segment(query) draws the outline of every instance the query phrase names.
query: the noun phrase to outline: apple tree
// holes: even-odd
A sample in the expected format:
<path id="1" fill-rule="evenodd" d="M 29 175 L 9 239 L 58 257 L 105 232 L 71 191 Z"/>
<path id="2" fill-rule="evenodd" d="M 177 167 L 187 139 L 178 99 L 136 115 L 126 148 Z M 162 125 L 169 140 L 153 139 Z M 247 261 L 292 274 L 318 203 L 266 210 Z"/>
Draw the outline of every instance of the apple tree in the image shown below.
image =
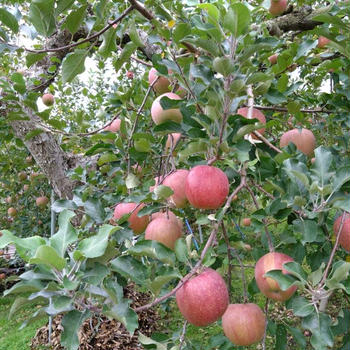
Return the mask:
<path id="1" fill-rule="evenodd" d="M 32 318 L 63 314 L 61 345 L 70 350 L 79 348 L 78 328 L 86 319 L 102 314 L 120 321 L 131 334 L 138 330 L 138 312 L 151 308 L 173 315 L 176 329 L 150 338 L 139 333 L 139 341 L 146 347 L 164 349 L 224 349 L 255 344 L 256 349 L 345 349 L 349 347 L 349 320 L 350 171 L 347 165 L 349 121 L 349 3 L 345 1 L 323 2 L 275 0 L 268 1 L 163 1 L 4 0 L 0 9 L 0 51 L 2 65 L 0 79 L 1 193 L 2 209 L 0 249 L 12 243 L 28 268 L 5 294 L 30 293 L 28 299 L 20 295 L 10 311 L 11 316 L 28 301 L 37 301 L 39 306 Z M 47 229 L 50 222 L 47 202 L 52 187 L 56 200 L 50 207 L 59 216 L 49 238 L 48 230 L 39 230 L 31 204 L 22 204 L 8 212 L 13 201 L 27 201 L 23 186 L 29 172 L 41 175 L 43 183 L 35 185 L 37 210 L 45 210 Z M 151 293 L 150 303 L 134 308 L 122 289 L 131 283 L 137 289 Z M 29 225 L 28 216 L 35 218 Z"/>

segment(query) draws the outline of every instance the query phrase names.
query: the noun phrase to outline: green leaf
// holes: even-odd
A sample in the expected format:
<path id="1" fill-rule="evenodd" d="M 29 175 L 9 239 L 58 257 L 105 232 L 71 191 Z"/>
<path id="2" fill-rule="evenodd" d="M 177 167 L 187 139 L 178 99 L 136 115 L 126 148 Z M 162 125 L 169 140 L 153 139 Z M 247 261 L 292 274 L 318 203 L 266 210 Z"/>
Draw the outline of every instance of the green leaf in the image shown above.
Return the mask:
<path id="1" fill-rule="evenodd" d="M 235 3 L 231 5 L 223 20 L 223 27 L 231 32 L 232 35 L 236 38 L 245 32 L 250 22 L 250 13 L 247 7 L 240 3 Z"/>
<path id="2" fill-rule="evenodd" d="M 276 105 L 285 103 L 287 101 L 286 96 L 277 90 L 271 87 L 265 95 L 265 97 L 268 101 L 270 103 L 273 105 Z"/>
<path id="3" fill-rule="evenodd" d="M 16 34 L 18 33 L 18 29 L 19 29 L 18 23 L 16 17 L 4 8 L 0 8 L 0 22 L 4 25 L 8 27 L 10 29 Z"/>
<path id="4" fill-rule="evenodd" d="M 85 70 L 85 60 L 87 56 L 88 52 L 87 50 L 83 50 L 79 49 L 74 52 L 67 55 L 64 59 L 62 63 L 62 79 L 63 83 L 70 82 L 79 74 L 83 73 Z"/>
<path id="5" fill-rule="evenodd" d="M 131 173 L 129 173 L 125 181 L 125 182 L 127 189 L 129 189 L 136 188 L 140 183 L 140 181 L 137 176 Z"/>
<path id="6" fill-rule="evenodd" d="M 77 9 L 72 11 L 66 18 L 65 22 L 63 27 L 68 29 L 71 34 L 75 34 L 81 25 L 85 17 L 86 12 L 87 8 L 87 5 L 83 5 Z"/>
<path id="7" fill-rule="evenodd" d="M 257 72 L 250 75 L 249 76 L 246 82 L 246 84 L 254 84 L 260 82 L 264 82 L 269 80 L 272 79 L 272 75 L 261 72 Z"/>
<path id="8" fill-rule="evenodd" d="M 169 197 L 174 193 L 173 191 L 170 187 L 163 185 L 157 185 L 154 189 L 154 191 L 153 191 L 155 194 L 157 199 L 165 199 Z"/>
<path id="9" fill-rule="evenodd" d="M 51 205 L 51 209 L 57 213 L 60 213 L 66 209 L 75 210 L 78 208 L 76 204 L 71 200 L 57 200 Z"/>
<path id="10" fill-rule="evenodd" d="M 325 267 L 325 263 L 323 262 L 318 269 L 314 271 L 310 274 L 309 273 L 308 279 L 311 283 L 314 287 L 315 286 L 321 281 L 323 274 L 324 269 Z"/>
<path id="11" fill-rule="evenodd" d="M 120 321 L 131 334 L 131 336 L 138 327 L 138 317 L 135 311 L 134 311 L 129 307 L 130 301 L 131 300 L 125 300 L 124 298 L 124 300 L 116 305 L 113 305 L 110 309 L 105 311 L 105 314 L 110 317 L 112 317 Z"/>
<path id="12" fill-rule="evenodd" d="M 214 4 L 204 3 L 202 4 L 198 4 L 197 7 L 203 9 L 205 9 L 208 13 L 209 17 L 215 21 L 219 21 L 220 17 L 220 13 L 218 9 Z"/>
<path id="13" fill-rule="evenodd" d="M 219 51 L 217 43 L 213 40 L 200 38 L 195 37 L 197 38 L 185 38 L 184 42 L 185 41 L 194 45 L 195 47 L 199 47 L 203 49 L 214 56 L 214 57 L 220 55 L 220 51 Z"/>
<path id="14" fill-rule="evenodd" d="M 324 12 L 322 13 L 317 15 L 312 18 L 315 21 L 317 21 L 325 23 L 332 24 L 340 29 L 345 30 L 345 31 L 350 29 L 350 28 L 349 24 L 342 21 L 338 16 L 334 16 L 328 13 Z"/>
<path id="15" fill-rule="evenodd" d="M 54 0 L 33 0 L 30 5 L 29 18 L 30 22 L 32 23 L 39 34 L 49 37 L 56 29 L 55 19 L 54 14 Z"/>
<path id="16" fill-rule="evenodd" d="M 66 260 L 60 256 L 58 254 L 56 250 L 50 246 L 44 245 L 43 245 L 38 248 L 34 257 L 29 260 L 30 265 L 31 264 L 43 264 L 55 269 L 62 270 L 66 265 Z"/>
<path id="17" fill-rule="evenodd" d="M 302 237 L 301 241 L 304 246 L 307 243 L 319 242 L 323 242 L 325 239 L 322 229 L 318 226 L 316 222 L 311 220 L 300 220 L 298 219 L 293 221 L 293 231 L 296 233 L 301 233 Z"/>
<path id="18" fill-rule="evenodd" d="M 111 234 L 119 229 L 119 227 L 106 224 L 101 226 L 97 234 L 97 235 L 87 238 L 83 239 L 79 244 L 77 249 L 80 250 L 83 255 L 87 258 L 94 258 L 99 257 L 103 255 L 107 247 L 108 243 L 108 239 Z"/>
<path id="19" fill-rule="evenodd" d="M 345 166 L 340 168 L 338 168 L 336 173 L 335 176 L 332 177 L 333 187 L 333 192 L 340 190 L 340 189 L 346 182 L 350 181 L 350 171 L 349 167 Z"/>
<path id="20" fill-rule="evenodd" d="M 143 241 L 138 241 L 135 245 L 129 248 L 128 253 L 135 256 L 147 256 L 152 258 L 157 259 L 166 264 L 173 266 L 175 265 L 175 256 L 174 252 L 170 249 L 161 244 L 156 241 L 152 240 L 141 240 Z"/>
<path id="21" fill-rule="evenodd" d="M 158 350 L 167 350 L 167 346 L 164 344 L 158 342 L 146 336 L 141 333 L 140 332 L 138 338 L 141 344 L 142 343 L 144 345 L 153 345 Z"/>
<path id="22" fill-rule="evenodd" d="M 62 257 L 64 257 L 67 248 L 69 244 L 71 244 L 77 240 L 78 235 L 75 229 L 72 225 L 70 221 L 74 216 L 75 218 L 75 213 L 71 211 L 67 210 L 63 210 L 60 214 L 58 218 L 58 223 L 59 229 L 50 239 L 50 244 L 58 253 Z"/>
<path id="23" fill-rule="evenodd" d="M 100 200 L 96 198 L 90 198 L 84 201 L 79 197 L 79 195 L 78 191 L 75 191 L 75 196 L 74 194 L 73 200 L 76 204 L 76 205 L 84 207 L 85 211 L 85 213 L 99 224 L 104 222 L 105 214 L 104 208 Z"/>
<path id="24" fill-rule="evenodd" d="M 108 293 L 109 297 L 114 304 L 117 304 L 122 301 L 123 297 L 123 289 L 116 279 L 109 278 L 105 278 L 103 282 L 103 286 L 104 290 Z"/>
<path id="25" fill-rule="evenodd" d="M 129 60 L 132 54 L 136 51 L 137 47 L 134 42 L 130 41 L 124 47 L 120 55 L 118 60 L 112 63 L 115 69 L 116 74 L 117 73 L 123 65 L 123 64 Z"/>
<path id="26" fill-rule="evenodd" d="M 123 276 L 131 279 L 137 283 L 142 284 L 147 278 L 148 273 L 146 267 L 142 263 L 130 256 L 120 256 L 115 259 L 111 261 L 111 269 L 119 273 Z"/>
<path id="27" fill-rule="evenodd" d="M 117 51 L 116 38 L 116 30 L 118 29 L 111 28 L 104 33 L 103 33 L 102 37 L 103 39 L 101 47 L 99 48 L 99 52 L 101 56 L 105 58 L 109 57 L 112 52 L 116 52 Z"/>
<path id="28" fill-rule="evenodd" d="M 180 23 L 176 25 L 175 29 L 173 31 L 173 40 L 177 43 L 179 43 L 185 36 L 190 34 L 191 32 L 191 27 L 188 23 L 184 23 L 180 22 Z"/>
<path id="29" fill-rule="evenodd" d="M 343 286 L 340 286 L 340 282 L 346 280 L 348 277 L 350 269 L 350 262 L 339 261 L 334 264 L 332 270 L 331 276 L 326 280 L 326 284 L 329 289 L 333 289 L 340 288 Z M 342 288 L 345 289 L 345 287 Z"/>
<path id="30" fill-rule="evenodd" d="M 165 122 L 155 126 L 153 130 L 155 131 L 153 132 L 173 133 L 175 132 L 179 133 L 183 132 L 183 131 L 180 124 L 176 122 L 168 120 L 169 121 L 165 121 Z"/>
<path id="31" fill-rule="evenodd" d="M 287 326 L 287 328 L 288 332 L 292 334 L 294 340 L 303 348 L 307 347 L 306 346 L 306 341 L 305 337 L 301 331 L 300 329 L 289 326 Z"/>
<path id="32" fill-rule="evenodd" d="M 296 296 L 291 299 L 287 301 L 287 306 L 288 308 L 293 310 L 294 315 L 300 317 L 305 317 L 309 315 L 315 311 L 314 306 L 308 301 L 303 297 L 297 296 Z"/>
<path id="33" fill-rule="evenodd" d="M 107 153 L 103 153 L 99 158 L 97 162 L 98 165 L 101 166 L 104 164 L 116 161 L 118 160 L 118 158 L 114 153 L 110 152 L 105 152 Z"/>
<path id="34" fill-rule="evenodd" d="M 318 181 L 320 187 L 325 187 L 325 185 L 329 183 L 329 179 L 334 175 L 334 173 L 329 171 L 330 167 L 332 163 L 333 159 L 332 153 L 322 146 L 321 146 L 316 149 L 315 150 L 315 161 L 311 170 L 312 174 L 312 178 L 316 181 Z"/>
<path id="35" fill-rule="evenodd" d="M 264 277 L 270 277 L 276 281 L 277 281 L 282 291 L 285 291 L 292 286 L 296 284 L 296 283 L 300 280 L 295 277 L 291 275 L 287 274 L 282 274 L 284 273 L 280 270 L 270 270 L 264 274 Z"/>
<path id="36" fill-rule="evenodd" d="M 171 270 L 169 271 L 161 271 L 160 275 L 155 277 L 148 285 L 152 293 L 156 296 L 160 293 L 162 287 L 167 283 L 174 279 L 179 279 L 183 277 L 175 270 Z"/>
<path id="37" fill-rule="evenodd" d="M 145 46 L 143 41 L 141 39 L 137 31 L 134 21 L 133 20 L 130 24 L 129 22 L 129 34 L 130 38 L 137 47 L 143 47 Z"/>
<path id="38" fill-rule="evenodd" d="M 70 8 L 71 6 L 74 2 L 74 0 L 57 0 L 56 15 L 58 15 Z"/>
<path id="39" fill-rule="evenodd" d="M 12 287 L 9 289 L 4 291 L 3 295 L 5 296 L 10 294 L 25 293 L 33 292 L 37 292 L 41 290 L 45 287 L 44 283 L 38 280 L 31 280 L 27 281 L 21 281 L 17 283 Z"/>
<path id="40" fill-rule="evenodd" d="M 44 132 L 46 132 L 42 129 L 38 129 L 40 128 L 36 129 L 35 129 L 27 133 L 24 139 L 26 141 L 30 140 L 30 139 L 39 135 Z"/>
<path id="41" fill-rule="evenodd" d="M 11 319 L 14 314 L 18 314 L 16 313 L 23 307 L 29 304 L 38 303 L 43 304 L 41 303 L 45 303 L 48 301 L 44 298 L 40 297 L 33 299 L 29 300 L 28 298 L 22 297 L 17 297 L 11 306 L 8 316 L 8 319 Z"/>
<path id="42" fill-rule="evenodd" d="M 288 274 L 290 274 L 296 277 L 301 281 L 305 283 L 306 283 L 308 276 L 308 275 L 306 272 L 299 263 L 298 263 L 294 261 L 292 262 L 284 263 L 283 266 L 284 269 L 290 273 Z"/>
<path id="43" fill-rule="evenodd" d="M 286 327 L 282 324 L 278 324 L 277 326 L 276 333 L 276 337 L 275 350 L 285 350 L 287 346 L 287 334 Z"/>
<path id="44" fill-rule="evenodd" d="M 181 239 L 177 239 L 175 243 L 175 252 L 177 260 L 178 260 L 181 262 L 186 262 L 188 259 L 188 251 L 186 243 L 184 238 L 179 238 Z"/>
<path id="45" fill-rule="evenodd" d="M 77 310 L 73 310 L 65 314 L 61 322 L 63 329 L 61 336 L 61 345 L 64 346 L 68 350 L 77 350 L 79 346 L 79 342 L 78 333 L 81 326 L 86 319 L 90 317 L 91 314 L 89 310 L 85 310 L 81 312 Z"/>
<path id="46" fill-rule="evenodd" d="M 295 60 L 297 60 L 301 57 L 308 56 L 309 52 L 317 46 L 317 41 L 310 39 L 306 39 L 308 40 L 304 40 L 298 47 L 297 54 L 296 52 Z"/>

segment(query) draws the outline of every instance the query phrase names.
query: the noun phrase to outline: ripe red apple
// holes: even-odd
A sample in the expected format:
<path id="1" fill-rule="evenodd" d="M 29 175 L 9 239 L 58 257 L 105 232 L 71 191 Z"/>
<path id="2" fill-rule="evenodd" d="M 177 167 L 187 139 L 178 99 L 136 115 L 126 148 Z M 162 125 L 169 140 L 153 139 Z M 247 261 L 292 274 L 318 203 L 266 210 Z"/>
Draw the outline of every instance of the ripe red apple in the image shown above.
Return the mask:
<path id="1" fill-rule="evenodd" d="M 48 93 L 47 93 L 42 96 L 42 101 L 44 105 L 48 106 L 52 106 L 54 103 L 54 96 L 52 94 Z"/>
<path id="2" fill-rule="evenodd" d="M 303 128 L 302 130 L 298 129 L 294 129 L 290 130 L 283 134 L 280 140 L 280 147 L 284 147 L 288 145 L 290 142 L 294 143 L 298 150 L 309 156 L 313 153 L 316 146 L 316 140 L 314 135 L 310 130 L 306 129 Z"/>
<path id="3" fill-rule="evenodd" d="M 346 212 L 342 229 L 340 233 L 339 243 L 346 251 L 350 252 L 350 214 Z M 335 236 L 338 232 L 341 224 L 342 218 L 342 213 L 335 221 L 333 227 L 334 234 Z"/>
<path id="4" fill-rule="evenodd" d="M 132 71 L 127 71 L 126 76 L 128 79 L 132 80 L 134 77 L 134 72 Z"/>
<path id="5" fill-rule="evenodd" d="M 36 198 L 36 203 L 39 208 L 43 208 L 48 204 L 49 200 L 46 196 L 43 196 Z"/>
<path id="6" fill-rule="evenodd" d="M 137 203 L 120 203 L 115 207 L 113 219 L 115 220 L 119 220 L 122 216 L 128 214 L 132 212 L 132 213 L 128 219 L 129 225 L 133 232 L 137 234 L 142 233 L 145 229 L 146 228 L 149 221 L 148 217 L 147 215 L 140 217 L 137 216 L 137 214 L 144 206 L 144 204 L 139 205 L 139 207 Z M 137 210 L 135 208 L 138 206 Z"/>
<path id="7" fill-rule="evenodd" d="M 318 38 L 318 42 L 317 46 L 318 48 L 322 48 L 326 46 L 331 40 L 330 40 L 327 38 L 323 36 L 321 36 Z"/>
<path id="8" fill-rule="evenodd" d="M 196 326 L 206 326 L 218 320 L 224 313 L 227 308 L 229 301 L 229 296 L 225 282 L 219 273 L 214 270 L 206 267 L 200 274 L 186 281 L 176 293 L 176 302 L 181 313 L 188 322 Z"/>
<path id="9" fill-rule="evenodd" d="M 243 226 L 250 226 L 251 224 L 251 219 L 249 218 L 243 218 L 242 222 Z"/>
<path id="10" fill-rule="evenodd" d="M 108 126 L 104 128 L 104 131 L 117 132 L 120 130 L 121 120 L 118 118 L 116 119 Z"/>
<path id="11" fill-rule="evenodd" d="M 295 285 L 286 290 L 282 291 L 277 281 L 269 277 L 264 277 L 264 274 L 272 270 L 282 270 L 283 275 L 288 273 L 283 267 L 284 263 L 295 261 L 292 258 L 285 254 L 276 252 L 270 252 L 259 259 L 256 264 L 255 269 L 255 277 L 258 287 L 263 294 L 267 297 L 274 300 L 280 301 L 284 301 L 288 299 L 293 295 L 297 288 Z"/>
<path id="12" fill-rule="evenodd" d="M 11 207 L 10 207 L 7 212 L 10 217 L 15 217 L 17 214 L 17 210 L 15 208 Z"/>
<path id="13" fill-rule="evenodd" d="M 184 169 L 179 169 L 181 170 L 177 170 L 173 173 L 166 177 L 164 181 L 163 180 L 163 185 L 170 187 L 173 190 L 174 194 L 169 197 L 169 201 L 171 201 L 177 208 L 181 208 L 185 207 L 187 203 L 187 199 L 185 191 L 185 186 L 187 177 L 189 173 L 189 171 Z"/>
<path id="14" fill-rule="evenodd" d="M 271 0 L 270 5 L 269 11 L 273 16 L 277 16 L 282 14 L 286 11 L 288 4 L 287 0 Z"/>
<path id="15" fill-rule="evenodd" d="M 175 244 L 176 240 L 182 236 L 182 232 L 178 222 L 164 217 L 158 217 L 150 222 L 147 227 L 145 231 L 145 240 L 154 240 L 159 242 L 163 244 L 169 248 L 173 250 L 175 248 Z"/>
<path id="16" fill-rule="evenodd" d="M 217 209 L 223 205 L 229 192 L 229 183 L 226 174 L 220 169 L 213 166 L 203 165 L 198 165 L 191 169 L 186 180 L 185 193 L 188 200 L 193 207 L 200 209 Z"/>
<path id="17" fill-rule="evenodd" d="M 170 91 L 169 84 L 170 86 L 170 82 L 166 77 L 160 76 L 156 82 L 153 86 L 153 89 L 159 94 L 163 94 Z M 157 79 L 158 75 L 158 73 L 156 69 L 155 68 L 151 68 L 149 72 L 148 79 L 150 85 L 152 84 L 155 79 Z"/>
<path id="18" fill-rule="evenodd" d="M 273 65 L 277 63 L 277 61 L 278 55 L 276 54 L 274 54 L 268 57 L 269 62 L 270 60 L 271 65 Z"/>
<path id="19" fill-rule="evenodd" d="M 151 220 L 153 220 L 160 217 L 166 218 L 175 222 L 178 224 L 182 232 L 183 228 L 183 224 L 182 220 L 175 215 L 172 211 L 168 210 L 169 211 L 159 212 L 153 213 L 151 216 Z"/>
<path id="20" fill-rule="evenodd" d="M 170 149 L 172 145 L 173 149 L 175 145 L 179 142 L 181 137 L 181 133 L 173 133 L 169 134 L 166 142 L 165 149 Z"/>
<path id="21" fill-rule="evenodd" d="M 229 304 L 222 318 L 222 324 L 225 336 L 234 344 L 238 346 L 248 346 L 260 341 L 264 337 L 266 319 L 265 315 L 258 305 L 251 303 L 245 304 Z"/>
<path id="22" fill-rule="evenodd" d="M 171 120 L 178 123 L 181 123 L 183 117 L 179 108 L 175 108 L 164 110 L 163 109 L 160 104 L 160 100 L 164 97 L 168 97 L 169 99 L 176 100 L 181 100 L 181 97 L 173 93 L 169 92 L 161 95 L 156 98 L 153 103 L 151 109 L 151 115 L 153 120 L 157 125 L 162 123 L 168 120 Z"/>
<path id="23" fill-rule="evenodd" d="M 253 108 L 252 115 L 252 119 L 258 119 L 262 124 L 266 124 L 266 119 L 263 113 L 259 110 L 255 108 Z M 237 114 L 241 115 L 247 119 L 249 107 L 244 107 L 237 110 Z M 259 133 L 263 135 L 265 131 L 265 128 L 262 128 L 257 130 Z M 252 133 L 251 135 L 253 139 L 257 139 L 259 138 Z"/>
<path id="24" fill-rule="evenodd" d="M 24 172 L 20 172 L 18 175 L 19 180 L 22 181 L 26 180 L 27 178 L 27 174 Z"/>

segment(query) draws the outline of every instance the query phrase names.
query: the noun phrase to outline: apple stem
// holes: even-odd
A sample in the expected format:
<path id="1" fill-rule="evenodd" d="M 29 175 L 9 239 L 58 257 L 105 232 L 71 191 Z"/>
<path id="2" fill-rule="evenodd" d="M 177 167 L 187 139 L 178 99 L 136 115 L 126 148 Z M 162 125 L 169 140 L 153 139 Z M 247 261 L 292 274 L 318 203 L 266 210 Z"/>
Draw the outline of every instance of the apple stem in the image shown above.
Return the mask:
<path id="1" fill-rule="evenodd" d="M 223 221 L 221 225 L 222 227 L 222 231 L 223 235 L 226 245 L 227 249 L 228 265 L 227 281 L 229 296 L 229 300 L 231 303 L 231 294 L 232 288 L 231 283 L 232 277 L 231 279 L 232 273 L 232 258 L 230 248 L 231 250 L 230 244 L 224 223 Z"/>

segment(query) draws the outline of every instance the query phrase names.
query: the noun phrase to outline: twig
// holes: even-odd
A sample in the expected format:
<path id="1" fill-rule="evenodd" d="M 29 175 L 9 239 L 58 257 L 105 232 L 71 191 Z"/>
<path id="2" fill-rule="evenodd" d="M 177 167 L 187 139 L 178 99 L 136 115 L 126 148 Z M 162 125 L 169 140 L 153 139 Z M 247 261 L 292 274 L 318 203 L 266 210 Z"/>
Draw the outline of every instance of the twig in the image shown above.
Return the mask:
<path id="1" fill-rule="evenodd" d="M 241 260 L 237 251 L 234 247 L 230 247 L 230 249 L 233 253 L 237 259 L 239 263 L 239 265 L 241 269 L 242 282 L 243 290 L 243 296 L 244 302 L 245 304 L 248 300 L 247 285 L 245 277 L 244 264 L 243 266 L 242 260 Z"/>
<path id="2" fill-rule="evenodd" d="M 254 108 L 261 110 L 271 110 L 284 112 L 288 112 L 288 109 L 284 107 L 270 106 L 266 106 L 254 105 Z M 300 112 L 309 113 L 326 113 L 330 114 L 335 112 L 333 111 L 321 108 L 316 108 L 314 109 L 300 109 Z"/>
<path id="3" fill-rule="evenodd" d="M 272 194 L 268 192 L 261 186 L 250 179 L 249 181 L 253 184 L 252 185 L 258 189 L 271 199 L 275 199 L 275 198 Z"/>
<path id="4" fill-rule="evenodd" d="M 184 321 L 182 332 L 179 339 L 180 341 L 178 350 L 181 350 L 184 343 L 185 336 L 186 332 L 187 324 L 188 323 L 186 319 L 185 322 Z"/>
<path id="5" fill-rule="evenodd" d="M 228 267 L 227 282 L 229 295 L 229 299 L 231 302 L 231 293 L 232 285 L 231 287 L 232 273 L 232 264 L 231 266 L 232 258 L 230 248 L 230 243 L 228 238 L 226 229 L 223 221 L 221 224 L 222 228 L 223 236 L 226 244 L 228 261 Z"/>
<path id="6" fill-rule="evenodd" d="M 138 1 L 134 0 L 129 0 L 129 2 L 131 5 L 131 7 L 138 11 L 138 12 L 146 18 L 151 21 L 154 19 L 154 16 L 141 5 Z"/>
<path id="7" fill-rule="evenodd" d="M 262 135 L 261 134 L 261 133 L 256 130 L 252 132 L 254 133 L 254 134 L 266 144 L 272 149 L 279 153 L 282 153 L 282 151 L 278 148 L 275 146 Z"/>
<path id="8" fill-rule="evenodd" d="M 266 337 L 267 333 L 268 317 L 268 308 L 269 300 L 270 299 L 266 298 L 265 308 L 264 308 L 266 319 L 265 323 L 265 327 L 264 334 L 262 342 L 262 350 L 266 350 Z"/>

